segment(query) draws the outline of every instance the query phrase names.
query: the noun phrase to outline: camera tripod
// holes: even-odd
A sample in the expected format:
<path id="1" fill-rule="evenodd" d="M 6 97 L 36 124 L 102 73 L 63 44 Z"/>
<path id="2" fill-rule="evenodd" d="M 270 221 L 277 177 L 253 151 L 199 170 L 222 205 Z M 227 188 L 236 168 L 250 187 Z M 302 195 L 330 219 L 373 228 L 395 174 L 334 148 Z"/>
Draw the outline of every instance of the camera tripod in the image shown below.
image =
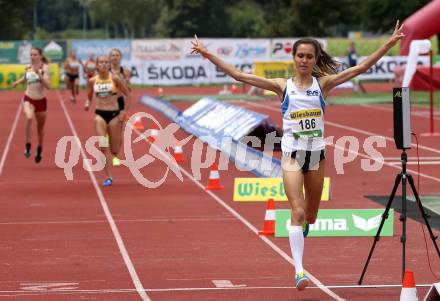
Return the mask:
<path id="1" fill-rule="evenodd" d="M 416 203 L 427 227 L 432 241 L 440 259 L 440 251 L 436 241 L 438 237 L 434 235 L 428 221 L 429 215 L 425 213 L 424 209 L 414 184 L 414 181 L 411 175 L 406 172 L 407 156 L 404 148 L 401 155 L 402 171 L 396 177 L 395 183 L 384 212 L 382 216 L 381 223 L 375 236 L 373 244 L 361 275 L 358 284 L 361 285 L 366 271 L 376 244 L 379 240 L 381 231 L 385 221 L 388 217 L 391 205 L 400 182 L 402 182 L 402 211 L 399 219 L 402 223 L 402 234 L 400 240 L 402 244 L 402 280 L 404 275 L 405 269 L 406 243 L 406 227 L 407 211 L 406 200 L 407 202 L 406 193 L 406 185 L 408 180 L 414 195 L 416 199 Z"/>

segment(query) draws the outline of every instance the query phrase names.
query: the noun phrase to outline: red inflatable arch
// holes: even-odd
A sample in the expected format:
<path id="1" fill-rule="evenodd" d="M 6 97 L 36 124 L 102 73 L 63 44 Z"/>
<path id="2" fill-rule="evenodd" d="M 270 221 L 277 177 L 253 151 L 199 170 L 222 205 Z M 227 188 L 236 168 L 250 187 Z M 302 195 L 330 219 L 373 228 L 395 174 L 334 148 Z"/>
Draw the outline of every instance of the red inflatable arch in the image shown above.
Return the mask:
<path id="1" fill-rule="evenodd" d="M 400 55 L 408 55 L 411 41 L 419 39 L 430 39 L 434 35 L 440 32 L 440 0 L 433 0 L 409 17 L 404 21 L 404 29 L 405 37 L 401 42 Z"/>

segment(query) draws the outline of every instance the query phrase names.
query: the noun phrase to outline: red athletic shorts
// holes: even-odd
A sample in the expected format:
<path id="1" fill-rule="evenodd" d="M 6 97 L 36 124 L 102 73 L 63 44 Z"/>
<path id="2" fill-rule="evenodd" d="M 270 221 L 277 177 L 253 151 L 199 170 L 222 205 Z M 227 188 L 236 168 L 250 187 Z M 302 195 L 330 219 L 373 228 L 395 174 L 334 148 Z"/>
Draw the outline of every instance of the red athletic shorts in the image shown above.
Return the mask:
<path id="1" fill-rule="evenodd" d="M 29 101 L 35 108 L 35 112 L 45 112 L 47 109 L 47 100 L 48 99 L 44 98 L 37 100 L 35 100 L 26 95 L 24 95 L 23 102 Z"/>

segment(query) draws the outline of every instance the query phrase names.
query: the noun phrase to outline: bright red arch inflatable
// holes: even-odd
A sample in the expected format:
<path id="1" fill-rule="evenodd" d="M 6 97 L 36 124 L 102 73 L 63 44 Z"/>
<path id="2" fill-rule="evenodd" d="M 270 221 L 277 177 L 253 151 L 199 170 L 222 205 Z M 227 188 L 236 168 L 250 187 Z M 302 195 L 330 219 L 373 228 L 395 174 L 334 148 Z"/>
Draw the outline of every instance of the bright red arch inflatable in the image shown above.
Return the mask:
<path id="1" fill-rule="evenodd" d="M 434 35 L 440 32 L 440 0 L 434 0 L 420 9 L 413 14 L 404 21 L 404 32 L 405 36 L 401 42 L 400 55 L 408 55 L 411 41 L 419 39 L 429 39 Z"/>

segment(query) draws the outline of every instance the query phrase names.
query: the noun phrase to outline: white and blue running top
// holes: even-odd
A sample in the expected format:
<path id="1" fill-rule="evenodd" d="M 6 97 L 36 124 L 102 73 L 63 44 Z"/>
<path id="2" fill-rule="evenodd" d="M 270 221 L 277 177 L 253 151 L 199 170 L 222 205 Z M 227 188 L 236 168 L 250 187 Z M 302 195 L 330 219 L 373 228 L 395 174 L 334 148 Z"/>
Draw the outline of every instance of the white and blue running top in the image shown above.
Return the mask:
<path id="1" fill-rule="evenodd" d="M 286 86 L 282 103 L 283 134 L 281 146 L 284 153 L 289 153 L 297 150 L 316 151 L 321 150 L 325 148 L 324 133 L 324 113 L 326 104 L 317 78 L 313 77 L 312 85 L 306 89 L 302 89 L 295 86 L 292 78 L 287 80 Z"/>

